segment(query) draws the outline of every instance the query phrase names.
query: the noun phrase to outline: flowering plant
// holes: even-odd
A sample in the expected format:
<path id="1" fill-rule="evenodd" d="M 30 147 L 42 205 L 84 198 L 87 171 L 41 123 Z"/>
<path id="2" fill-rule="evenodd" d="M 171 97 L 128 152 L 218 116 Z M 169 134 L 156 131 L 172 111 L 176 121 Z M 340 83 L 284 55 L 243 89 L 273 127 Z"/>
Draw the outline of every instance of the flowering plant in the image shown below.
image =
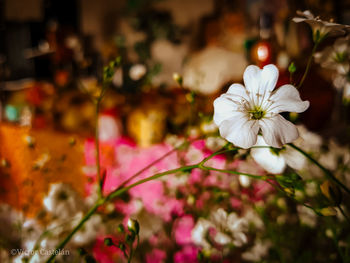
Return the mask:
<path id="1" fill-rule="evenodd" d="M 284 113 L 301 113 L 309 109 L 310 103 L 301 99 L 299 91 L 307 75 L 318 44 L 334 32 L 345 32 L 347 26 L 321 21 L 306 10 L 301 18 L 293 19 L 297 22 L 305 21 L 313 27 L 315 44 L 304 74 L 298 84 L 286 84 L 275 89 L 279 75 L 277 67 L 271 64 L 261 69 L 253 65 L 248 66 L 243 74 L 244 85 L 232 83 L 227 92 L 215 99 L 213 121 L 206 119 L 199 134 L 189 132 L 189 136 L 170 135 L 162 142 L 145 148 L 139 147 L 128 138 L 103 131 L 99 127 L 109 127 L 109 118 L 99 119 L 101 103 L 122 62 L 120 57 L 105 67 L 102 87 L 89 96 L 96 109 L 95 121 L 96 129 L 95 138 L 86 140 L 84 146 L 84 172 L 89 179 L 85 186 L 87 197 L 82 199 L 71 187 L 61 183 L 52 184 L 43 201 L 44 211 L 50 217 L 45 228 L 35 220 L 24 219 L 21 231 L 12 226 L 7 227 L 17 237 L 23 235 L 21 247 L 37 253 L 13 255 L 9 260 L 16 262 L 79 262 L 270 262 L 347 262 L 349 255 L 350 205 L 346 198 L 350 193 L 350 154 L 348 145 L 340 145 L 331 138 L 325 139 L 297 124 Z M 348 53 L 343 40 L 339 39 L 332 50 L 316 57 L 325 57 L 321 65 L 339 69 L 338 61 L 344 64 Z M 5 206 L 0 208 L 0 223 L 3 215 L 22 220 L 21 216 Z M 147 71 L 139 65 L 129 70 L 135 81 Z M 187 95 L 191 110 L 195 110 L 196 94 L 190 91 Z M 181 75 L 175 73 L 174 80 L 183 88 L 183 83 Z M 53 249 L 51 254 L 38 253 L 43 249 Z M 342 67 L 341 74 L 348 73 L 349 67 Z M 72 254 L 60 254 L 66 247 Z M 190 118 L 189 122 L 192 129 L 194 120 Z M 320 237 L 310 241 L 314 235 Z"/>

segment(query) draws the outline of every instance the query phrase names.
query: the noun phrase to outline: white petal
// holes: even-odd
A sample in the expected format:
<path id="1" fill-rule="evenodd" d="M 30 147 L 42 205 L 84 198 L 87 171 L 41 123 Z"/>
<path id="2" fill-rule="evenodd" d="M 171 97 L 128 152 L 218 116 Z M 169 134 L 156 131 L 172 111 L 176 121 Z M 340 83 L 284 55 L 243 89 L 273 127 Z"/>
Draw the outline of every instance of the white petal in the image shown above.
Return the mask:
<path id="1" fill-rule="evenodd" d="M 251 65 L 246 68 L 246 69 L 243 76 L 245 86 L 247 90 L 251 93 L 256 94 L 259 88 L 259 85 L 261 70 L 260 68 L 254 65 Z"/>
<path id="2" fill-rule="evenodd" d="M 263 71 L 262 69 L 261 76 L 260 85 L 264 91 L 271 91 L 275 88 L 278 78 L 279 74 L 278 70 L 276 66 L 272 64 L 271 64 L 264 66 Z"/>
<path id="3" fill-rule="evenodd" d="M 249 100 L 249 96 L 246 89 L 243 85 L 235 83 L 230 86 L 226 94 L 228 94 L 232 96 L 236 96 L 240 98 L 238 99 L 242 99 Z"/>
<path id="4" fill-rule="evenodd" d="M 279 148 L 283 146 L 284 144 L 292 142 L 297 139 L 299 135 L 296 126 L 279 115 L 269 118 L 264 118 L 259 121 L 260 128 L 261 128 L 264 139 L 268 145 Z"/>
<path id="5" fill-rule="evenodd" d="M 214 123 L 219 127 L 224 120 L 232 118 L 236 114 L 237 104 L 229 97 L 225 94 L 224 94 L 219 97 L 220 98 L 215 99 L 214 103 L 214 112 L 213 119 Z"/>
<path id="6" fill-rule="evenodd" d="M 306 20 L 305 18 L 295 17 L 291 20 L 296 23 L 302 22 Z"/>
<path id="7" fill-rule="evenodd" d="M 278 78 L 278 71 L 277 67 L 272 64 L 265 66 L 262 70 L 258 67 L 253 65 L 248 66 L 245 71 L 243 76 L 246 89 L 250 92 L 250 96 L 253 98 L 258 94 L 262 95 L 266 95 L 274 89 Z"/>
<path id="8" fill-rule="evenodd" d="M 279 174 L 283 172 L 286 166 L 286 164 L 285 160 L 282 155 L 276 155 L 278 154 L 272 152 L 270 148 L 252 148 L 251 151 L 251 155 L 252 157 L 255 161 L 257 163 L 268 172 L 274 174 Z M 258 136 L 258 138 L 256 146 L 268 146 L 264 140 L 262 136 Z"/>
<path id="9" fill-rule="evenodd" d="M 302 101 L 301 99 L 298 90 L 292 85 L 288 84 L 280 87 L 275 93 L 271 95 L 270 100 L 274 102 L 273 103 L 268 110 L 268 111 L 276 113 L 285 112 L 297 112 L 299 113 L 305 111 L 309 106 L 309 101 Z"/>
<path id="10" fill-rule="evenodd" d="M 287 147 L 286 150 L 282 154 L 288 166 L 289 166 L 297 170 L 299 170 L 303 169 L 306 164 L 306 160 L 307 161 L 305 157 L 297 151 L 296 150 L 289 147 Z"/>
<path id="11" fill-rule="evenodd" d="M 247 149 L 254 145 L 256 143 L 257 135 L 259 128 L 258 121 L 253 121 L 248 119 L 247 115 L 245 113 L 237 112 L 235 116 L 222 122 L 219 129 L 221 136 L 235 145 L 239 147 Z"/>

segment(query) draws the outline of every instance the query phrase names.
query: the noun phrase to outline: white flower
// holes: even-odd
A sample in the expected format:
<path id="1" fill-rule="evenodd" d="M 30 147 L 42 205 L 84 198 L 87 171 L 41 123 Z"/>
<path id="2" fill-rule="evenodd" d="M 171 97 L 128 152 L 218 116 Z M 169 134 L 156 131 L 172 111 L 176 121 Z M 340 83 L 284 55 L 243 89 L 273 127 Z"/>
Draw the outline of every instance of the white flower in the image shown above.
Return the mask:
<path id="1" fill-rule="evenodd" d="M 298 207 L 297 205 L 297 210 L 300 222 L 304 225 L 308 226 L 312 228 L 316 226 L 317 222 L 317 216 L 313 210 L 304 206 L 300 205 Z"/>
<path id="2" fill-rule="evenodd" d="M 347 36 L 346 38 L 339 38 L 335 41 L 333 46 L 325 48 L 322 52 L 315 53 L 315 61 L 325 68 L 329 69 L 336 70 L 338 74 L 347 74 L 349 71 L 350 49 L 350 40 Z"/>
<path id="3" fill-rule="evenodd" d="M 99 131 L 99 138 L 101 141 L 105 141 L 114 140 L 120 137 L 122 133 L 122 125 L 120 121 L 111 115 L 107 114 L 101 114 L 98 119 Z"/>
<path id="4" fill-rule="evenodd" d="M 262 136 L 258 136 L 258 139 L 256 144 L 257 148 L 251 148 L 251 154 L 252 158 L 263 168 L 268 172 L 273 174 L 277 174 L 282 173 L 285 169 L 287 165 L 295 169 L 299 170 L 303 168 L 306 163 L 306 159 L 300 153 L 293 149 L 289 147 L 280 149 L 281 150 L 265 147 L 263 146 L 268 146 L 264 140 Z M 257 147 L 262 146 L 261 149 Z"/>
<path id="5" fill-rule="evenodd" d="M 217 47 L 209 47 L 193 55 L 186 64 L 184 68 L 183 79 L 184 86 L 193 91 L 206 95 L 210 95 L 219 92 L 226 83 L 241 76 L 247 64 L 246 60 L 243 54 L 233 52 Z"/>
<path id="6" fill-rule="evenodd" d="M 161 64 L 161 71 L 152 78 L 152 84 L 157 86 L 163 84 L 163 83 L 169 85 L 174 85 L 173 74 L 175 72 L 181 72 L 183 66 L 183 62 L 188 52 L 189 48 L 186 43 L 178 44 L 174 44 L 167 40 L 161 39 L 153 42 L 151 46 L 151 52 L 152 60 Z"/>
<path id="7" fill-rule="evenodd" d="M 46 210 L 50 212 L 58 218 L 66 219 L 72 216 L 83 208 L 83 203 L 76 192 L 69 185 L 61 183 L 52 184 L 50 188 L 48 196 L 44 198 L 43 203 Z"/>
<path id="8" fill-rule="evenodd" d="M 236 145 L 242 148 L 249 148 L 255 144 L 257 140 L 257 136 L 260 130 L 264 139 L 268 145 L 279 148 L 285 144 L 293 141 L 299 137 L 298 132 L 295 126 L 290 122 L 284 119 L 279 113 L 284 112 L 304 112 L 309 106 L 309 101 L 301 101 L 299 93 L 294 86 L 287 84 L 274 91 L 275 86 L 278 78 L 278 68 L 270 63 L 261 70 L 258 66 L 251 65 L 246 68 L 243 76 L 246 87 L 240 84 L 232 84 L 226 93 L 222 95 L 214 101 L 214 122 L 218 125 L 221 136 Z"/>
<path id="9" fill-rule="evenodd" d="M 258 262 L 260 262 L 262 258 L 262 257 L 266 256 L 269 249 L 271 247 L 271 243 L 267 241 L 263 242 L 260 240 L 258 240 L 251 249 L 243 253 L 242 254 L 242 258 L 247 261 Z"/>
<path id="10" fill-rule="evenodd" d="M 206 239 L 207 234 L 210 227 L 214 227 L 214 224 L 207 220 L 203 218 L 200 218 L 197 222 L 191 233 L 191 238 L 194 243 L 203 247 L 209 249 L 211 246 L 207 240 Z"/>
<path id="11" fill-rule="evenodd" d="M 245 233 L 248 229 L 248 220 L 245 218 L 240 218 L 233 212 L 229 214 L 223 209 L 219 208 L 211 214 L 209 220 L 202 218 L 199 219 L 196 225 L 192 231 L 192 239 L 194 243 L 208 249 L 212 247 L 208 241 L 208 233 L 209 235 L 209 241 L 211 237 L 217 244 L 223 245 L 232 244 L 238 247 L 244 245 L 248 241 L 247 237 Z M 213 236 L 210 235 L 209 230 L 213 229 Z"/>
<path id="12" fill-rule="evenodd" d="M 314 40 L 315 41 L 319 41 L 323 39 L 324 37 L 328 36 L 332 36 L 336 35 L 343 34 L 350 28 L 348 25 L 345 25 L 334 23 L 330 21 L 324 21 L 319 18 L 320 17 L 316 17 L 308 10 L 307 10 L 303 12 L 297 10 L 297 14 L 302 17 L 295 17 L 294 16 L 293 21 L 297 23 L 301 22 L 305 22 L 309 24 L 311 27 L 313 32 Z"/>
<path id="13" fill-rule="evenodd" d="M 136 64 L 131 67 L 129 71 L 129 75 L 132 80 L 136 81 L 140 79 L 146 74 L 147 70 L 147 68 L 142 64 Z"/>
<path id="14" fill-rule="evenodd" d="M 205 139 L 205 143 L 207 148 L 213 151 L 217 151 L 224 147 L 226 144 L 228 142 L 220 137 L 218 137 L 210 136 Z"/>
<path id="15" fill-rule="evenodd" d="M 98 233 L 99 228 L 102 220 L 100 215 L 93 215 L 84 225 L 72 238 L 71 242 L 78 246 L 82 246 L 88 244 L 93 241 L 94 241 Z M 83 213 L 79 213 L 80 218 L 79 219 L 75 221 L 78 222 L 83 217 Z"/>

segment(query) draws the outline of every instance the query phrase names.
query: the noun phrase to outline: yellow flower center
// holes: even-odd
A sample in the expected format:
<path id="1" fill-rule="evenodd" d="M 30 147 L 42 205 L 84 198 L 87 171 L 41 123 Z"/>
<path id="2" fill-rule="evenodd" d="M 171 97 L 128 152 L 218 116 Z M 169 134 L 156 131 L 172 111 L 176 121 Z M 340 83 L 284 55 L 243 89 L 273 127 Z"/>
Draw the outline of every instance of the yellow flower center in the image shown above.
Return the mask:
<path id="1" fill-rule="evenodd" d="M 249 111 L 250 117 L 250 118 L 254 120 L 258 120 L 262 119 L 265 115 L 265 111 L 263 110 L 259 107 L 255 107 L 255 108 Z"/>

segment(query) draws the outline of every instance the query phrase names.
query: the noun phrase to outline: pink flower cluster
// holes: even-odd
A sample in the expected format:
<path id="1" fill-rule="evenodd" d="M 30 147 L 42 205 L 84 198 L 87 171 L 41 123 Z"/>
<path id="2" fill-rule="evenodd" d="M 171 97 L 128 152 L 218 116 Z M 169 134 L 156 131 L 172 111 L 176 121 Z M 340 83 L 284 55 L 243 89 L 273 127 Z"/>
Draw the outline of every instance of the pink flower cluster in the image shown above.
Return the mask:
<path id="1" fill-rule="evenodd" d="M 198 169 L 194 169 L 186 174 L 174 174 L 136 186 L 128 191 L 128 202 L 119 199 L 115 201 L 115 210 L 126 218 L 137 217 L 141 210 L 158 219 L 165 225 L 171 225 L 171 236 L 166 236 L 163 231 L 157 230 L 149 236 L 147 241 L 154 248 L 147 253 L 144 260 L 149 263 L 165 262 L 169 256 L 164 248 L 164 244 L 177 250 L 172 256 L 174 262 L 197 262 L 197 256 L 200 249 L 192 242 L 191 234 L 197 220 L 196 215 L 204 212 L 215 198 L 213 192 L 204 189 L 220 189 L 224 191 L 232 191 L 233 176 L 228 174 L 215 171 L 205 171 Z M 101 142 L 100 151 L 102 172 L 106 174 L 103 192 L 107 194 L 125 183 L 129 184 L 157 173 L 176 168 L 185 165 L 196 164 L 213 153 L 205 147 L 205 140 L 194 141 L 185 151 L 173 152 L 160 161 L 156 161 L 174 148 L 164 143 L 154 145 L 148 148 L 140 148 L 128 138 L 119 138 L 112 140 Z M 95 145 L 93 140 L 87 140 L 85 144 L 85 158 L 87 175 L 90 179 L 86 189 L 88 195 L 93 193 L 93 186 L 96 179 L 95 156 Z M 106 263 L 112 262 L 117 257 L 122 257 L 122 252 L 116 248 L 104 248 L 102 237 L 95 242 L 94 253 L 99 262 Z M 261 200 L 266 192 L 271 190 L 267 183 L 255 184 L 249 189 L 243 189 L 243 193 L 251 200 L 256 201 Z M 219 169 L 237 169 L 240 165 L 239 161 L 228 164 L 225 155 L 217 155 L 208 161 L 205 165 Z M 231 195 L 227 200 L 231 209 L 240 210 L 242 205 L 241 198 Z M 140 220 L 141 232 L 143 225 Z M 145 171 L 138 173 L 146 167 Z M 155 164 L 149 167 L 151 163 Z"/>

